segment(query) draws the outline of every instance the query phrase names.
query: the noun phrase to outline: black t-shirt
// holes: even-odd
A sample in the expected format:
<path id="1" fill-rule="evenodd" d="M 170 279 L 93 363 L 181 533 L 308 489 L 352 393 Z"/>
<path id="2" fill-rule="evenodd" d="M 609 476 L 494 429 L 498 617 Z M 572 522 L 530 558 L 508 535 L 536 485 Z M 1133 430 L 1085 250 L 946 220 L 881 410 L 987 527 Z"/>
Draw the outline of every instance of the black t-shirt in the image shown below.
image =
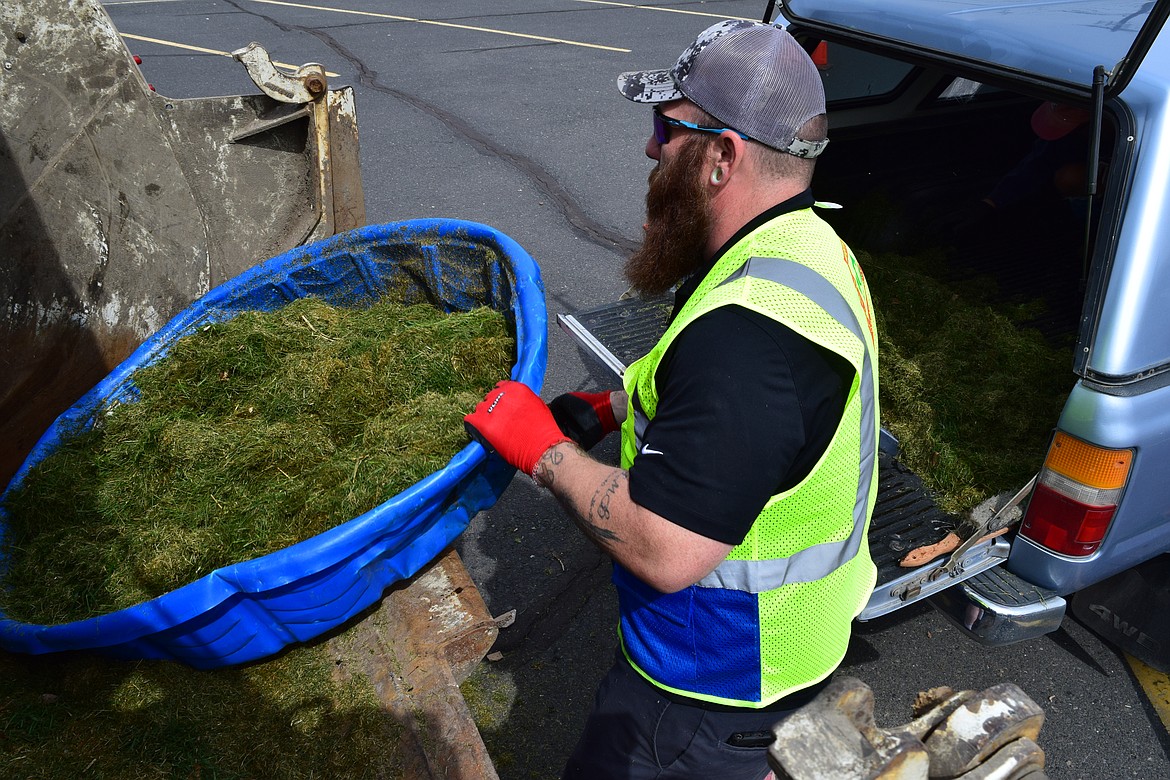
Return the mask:
<path id="1" fill-rule="evenodd" d="M 840 420 L 854 371 L 847 361 L 770 318 L 740 306 L 727 305 L 706 313 L 687 326 L 669 347 L 657 369 L 656 381 L 659 397 L 655 416 L 644 433 L 642 453 L 635 459 L 629 473 L 631 498 L 635 503 L 695 533 L 728 544 L 740 544 L 769 497 L 795 485 L 809 473 L 827 447 Z M 806 192 L 765 212 L 742 229 L 716 254 L 716 259 L 754 227 L 785 212 L 812 205 L 811 195 Z M 696 273 L 676 294 L 676 312 L 699 284 L 710 265 Z"/>

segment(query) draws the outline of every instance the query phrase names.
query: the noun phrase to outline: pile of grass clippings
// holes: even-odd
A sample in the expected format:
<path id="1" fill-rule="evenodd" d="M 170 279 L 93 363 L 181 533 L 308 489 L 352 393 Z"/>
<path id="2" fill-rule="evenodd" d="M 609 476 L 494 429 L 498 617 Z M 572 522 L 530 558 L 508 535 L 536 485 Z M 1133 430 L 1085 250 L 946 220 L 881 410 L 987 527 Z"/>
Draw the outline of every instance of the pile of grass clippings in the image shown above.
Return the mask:
<path id="1" fill-rule="evenodd" d="M 117 661 L 70 653 L 38 657 L 0 654 L 0 777 L 42 780 L 89 777 L 110 780 L 147 780 L 175 778 L 298 780 L 305 778 L 342 778 L 364 780 L 406 776 L 405 762 L 397 743 L 405 727 L 382 709 L 371 686 L 361 679 L 341 683 L 332 678 L 333 660 L 323 647 L 299 646 L 264 663 L 204 672 L 166 661 Z"/>
<path id="2" fill-rule="evenodd" d="M 989 497 L 1022 487 L 1043 459 L 1051 433 L 1072 384 L 1072 348 L 1051 346 L 1039 331 L 1022 325 L 1037 316 L 1037 302 L 1001 303 L 994 282 L 977 279 L 960 286 L 945 284 L 930 275 L 946 264 L 943 253 L 926 251 L 915 255 L 858 253 L 872 293 L 879 332 L 881 423 L 901 441 L 901 461 L 922 477 L 942 509 L 958 514 L 971 509 Z"/>
<path id="3" fill-rule="evenodd" d="M 249 312 L 180 339 L 164 359 L 135 373 L 138 401 L 113 406 L 92 429 L 70 438 L 35 468 L 4 503 L 7 527 L 2 552 L 7 560 L 0 610 L 20 622 L 63 623 L 128 607 L 196 580 L 216 568 L 274 552 L 362 514 L 442 467 L 468 440 L 461 420 L 496 382 L 508 375 L 515 347 L 503 315 L 487 308 L 447 315 L 432 307 L 379 303 L 367 309 L 336 308 L 307 297 L 274 312 Z"/>

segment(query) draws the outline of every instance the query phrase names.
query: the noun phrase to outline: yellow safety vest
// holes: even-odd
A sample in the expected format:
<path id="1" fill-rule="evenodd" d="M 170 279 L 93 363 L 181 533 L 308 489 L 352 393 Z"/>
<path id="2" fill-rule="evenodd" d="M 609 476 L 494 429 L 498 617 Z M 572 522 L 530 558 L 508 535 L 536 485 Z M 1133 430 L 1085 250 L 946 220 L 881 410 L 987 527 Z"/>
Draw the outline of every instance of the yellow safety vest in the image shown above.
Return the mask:
<path id="1" fill-rule="evenodd" d="M 679 333 L 697 318 L 719 306 L 738 305 L 767 316 L 846 359 L 855 370 L 842 418 L 825 453 L 801 483 L 769 499 L 745 538 L 707 577 L 678 593 L 662 595 L 616 564 L 614 570 L 621 611 L 620 634 L 623 650 L 634 668 L 657 686 L 685 696 L 725 705 L 759 708 L 826 678 L 840 663 L 848 646 L 851 622 L 866 604 L 877 577 L 865 537 L 877 492 L 877 456 L 879 427 L 876 332 L 869 290 L 855 256 L 826 223 L 807 208 L 779 215 L 747 234 L 716 262 L 649 354 L 629 367 L 623 380 L 631 401 L 622 431 L 622 464 L 627 469 L 636 458 L 646 426 L 654 418 L 658 396 L 654 379 L 660 360 Z"/>

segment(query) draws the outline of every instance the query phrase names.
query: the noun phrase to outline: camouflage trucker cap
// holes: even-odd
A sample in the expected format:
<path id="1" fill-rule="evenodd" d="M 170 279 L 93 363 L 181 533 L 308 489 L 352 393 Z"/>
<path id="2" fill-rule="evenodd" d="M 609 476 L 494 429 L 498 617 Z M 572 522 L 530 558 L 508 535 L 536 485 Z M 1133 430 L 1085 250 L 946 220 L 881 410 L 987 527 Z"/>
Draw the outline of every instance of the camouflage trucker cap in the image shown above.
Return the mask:
<path id="1" fill-rule="evenodd" d="M 632 71 L 621 74 L 617 79 L 618 89 L 629 100 L 652 105 L 685 97 L 726 125 L 769 147 L 800 157 L 816 157 L 824 150 L 828 140 L 806 140 L 797 138 L 797 131 L 807 120 L 826 111 L 824 92 L 820 75 L 810 57 L 789 33 L 778 26 L 743 20 L 725 20 L 703 30 L 669 70 Z"/>

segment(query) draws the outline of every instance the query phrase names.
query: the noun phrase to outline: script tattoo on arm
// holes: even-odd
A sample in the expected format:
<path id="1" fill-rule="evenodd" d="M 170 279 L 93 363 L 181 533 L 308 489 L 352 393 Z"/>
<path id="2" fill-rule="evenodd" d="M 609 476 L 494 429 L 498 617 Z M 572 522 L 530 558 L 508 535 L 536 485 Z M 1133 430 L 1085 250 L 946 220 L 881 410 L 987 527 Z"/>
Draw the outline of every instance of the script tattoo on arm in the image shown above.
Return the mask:
<path id="1" fill-rule="evenodd" d="M 614 497 L 628 481 L 628 474 L 623 471 L 607 478 L 600 484 L 590 501 L 589 513 L 580 515 L 580 524 L 584 532 L 603 548 L 625 542 L 616 532 L 607 526 L 612 517 L 611 508 Z"/>
<path id="2" fill-rule="evenodd" d="M 604 550 L 611 549 L 625 541 L 612 528 L 613 513 L 616 509 L 615 500 L 627 488 L 628 474 L 623 470 L 617 470 L 611 475 L 607 475 L 595 488 L 593 494 L 586 500 L 583 493 L 579 502 L 572 499 L 568 494 L 573 481 L 564 475 L 559 480 L 556 472 L 573 450 L 584 456 L 584 451 L 571 441 L 550 447 L 540 458 L 533 476 L 538 483 L 551 491 L 588 538 Z"/>

